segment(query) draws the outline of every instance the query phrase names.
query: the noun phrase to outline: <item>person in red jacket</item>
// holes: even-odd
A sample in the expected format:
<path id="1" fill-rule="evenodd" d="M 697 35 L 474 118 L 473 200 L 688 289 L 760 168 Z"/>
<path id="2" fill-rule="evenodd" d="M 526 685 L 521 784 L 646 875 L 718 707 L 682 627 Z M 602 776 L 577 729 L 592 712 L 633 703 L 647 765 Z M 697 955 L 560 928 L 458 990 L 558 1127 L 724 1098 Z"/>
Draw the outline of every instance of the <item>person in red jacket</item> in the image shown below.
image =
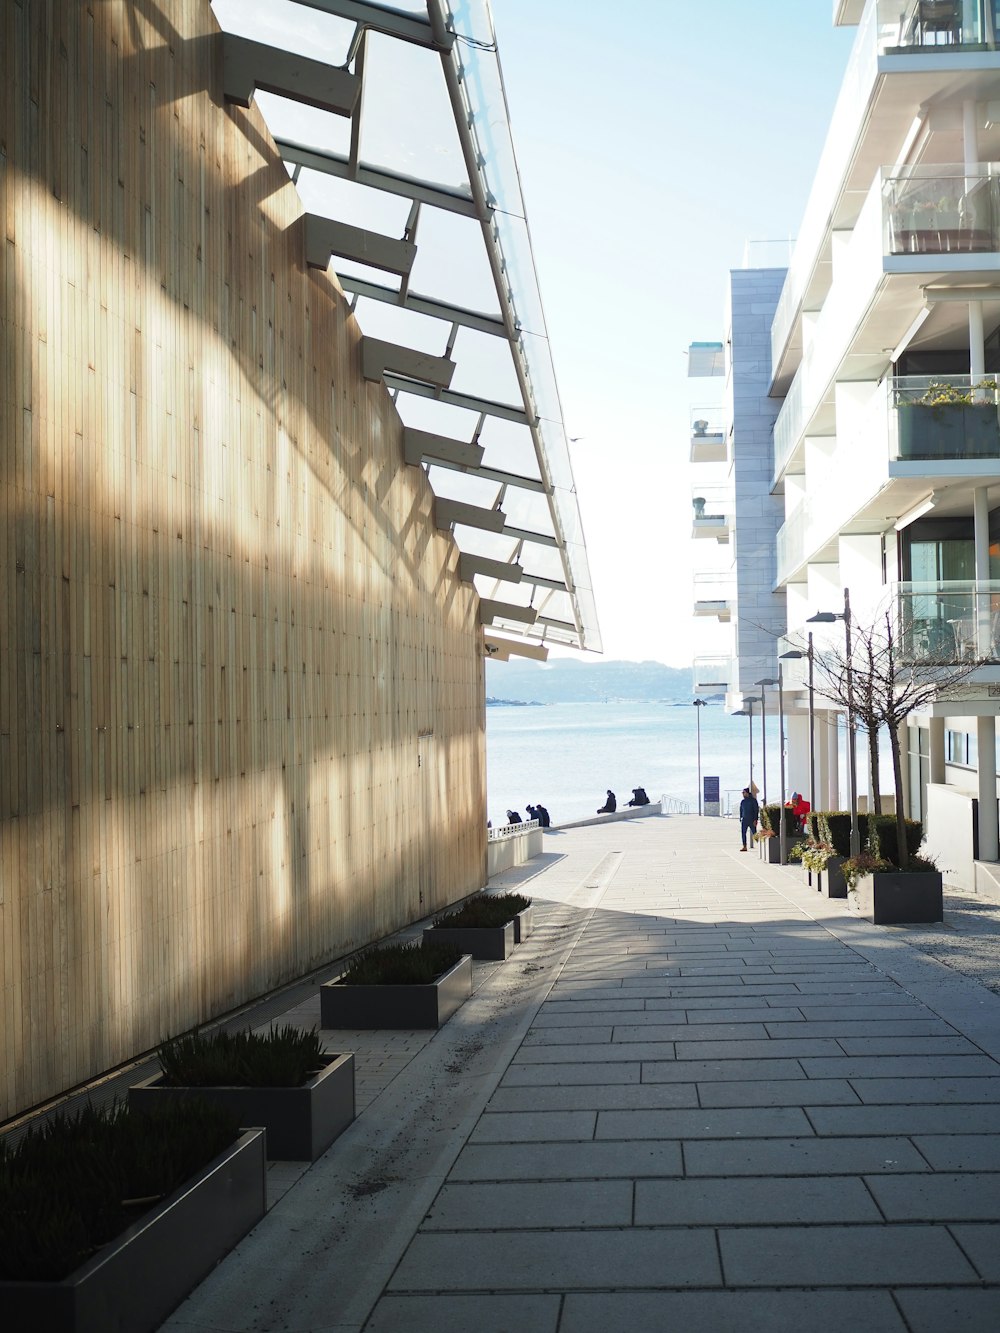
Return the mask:
<path id="1" fill-rule="evenodd" d="M 797 832 L 802 833 L 806 831 L 806 817 L 811 809 L 810 803 L 799 792 L 793 792 L 787 806 L 792 809 L 796 822 Z"/>

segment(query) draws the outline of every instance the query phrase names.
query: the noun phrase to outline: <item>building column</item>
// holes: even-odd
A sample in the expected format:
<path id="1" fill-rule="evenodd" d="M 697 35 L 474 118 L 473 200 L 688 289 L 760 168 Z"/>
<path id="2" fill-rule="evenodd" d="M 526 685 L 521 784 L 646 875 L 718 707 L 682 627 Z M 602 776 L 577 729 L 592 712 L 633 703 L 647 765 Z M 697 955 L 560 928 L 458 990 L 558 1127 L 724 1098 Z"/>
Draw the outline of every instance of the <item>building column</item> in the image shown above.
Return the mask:
<path id="1" fill-rule="evenodd" d="M 823 808 L 829 810 L 839 808 L 839 731 L 838 726 L 839 716 L 834 710 L 823 710 L 816 713 L 817 757 L 817 780 L 824 795 Z"/>
<path id="2" fill-rule="evenodd" d="M 1000 860 L 1000 821 L 998 815 L 996 759 L 996 720 L 994 715 L 977 717 L 978 777 L 978 810 L 979 860 L 994 862 Z"/>
<path id="3" fill-rule="evenodd" d="M 911 789 L 911 764 L 909 740 L 910 729 L 905 719 L 897 726 L 897 737 L 900 754 L 902 785 L 903 818 L 912 818 L 910 793 Z"/>
<path id="4" fill-rule="evenodd" d="M 992 600 L 988 588 L 988 581 L 990 577 L 989 537 L 989 511 L 988 490 L 987 486 L 976 486 L 973 491 L 975 568 L 976 590 L 974 611 L 976 623 L 976 656 L 983 659 L 992 656 Z"/>
<path id="5" fill-rule="evenodd" d="M 945 744 L 946 718 L 934 716 L 929 719 L 929 770 L 928 781 L 933 784 L 945 784 Z"/>

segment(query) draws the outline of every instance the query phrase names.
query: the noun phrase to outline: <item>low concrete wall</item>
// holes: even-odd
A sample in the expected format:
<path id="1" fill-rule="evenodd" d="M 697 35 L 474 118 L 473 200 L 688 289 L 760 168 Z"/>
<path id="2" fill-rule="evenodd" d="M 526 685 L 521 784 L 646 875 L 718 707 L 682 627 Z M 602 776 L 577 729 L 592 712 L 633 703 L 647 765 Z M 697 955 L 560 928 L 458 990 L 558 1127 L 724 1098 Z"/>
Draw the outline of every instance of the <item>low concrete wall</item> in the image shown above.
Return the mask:
<path id="1" fill-rule="evenodd" d="M 510 826 L 504 831 L 490 837 L 487 846 L 487 880 L 501 872 L 523 864 L 541 853 L 543 849 L 543 830 L 533 822 L 530 826 Z"/>
<path id="2" fill-rule="evenodd" d="M 633 808 L 622 808 L 613 813 L 593 816 L 582 820 L 564 823 L 554 826 L 563 829 L 567 829 L 627 820 L 662 814 L 661 802 L 654 802 L 645 806 Z"/>
<path id="3" fill-rule="evenodd" d="M 926 790 L 927 798 L 925 849 L 935 860 L 942 873 L 945 884 L 972 891 L 975 884 L 974 857 L 974 831 L 978 802 L 972 794 L 955 786 L 929 783 Z"/>

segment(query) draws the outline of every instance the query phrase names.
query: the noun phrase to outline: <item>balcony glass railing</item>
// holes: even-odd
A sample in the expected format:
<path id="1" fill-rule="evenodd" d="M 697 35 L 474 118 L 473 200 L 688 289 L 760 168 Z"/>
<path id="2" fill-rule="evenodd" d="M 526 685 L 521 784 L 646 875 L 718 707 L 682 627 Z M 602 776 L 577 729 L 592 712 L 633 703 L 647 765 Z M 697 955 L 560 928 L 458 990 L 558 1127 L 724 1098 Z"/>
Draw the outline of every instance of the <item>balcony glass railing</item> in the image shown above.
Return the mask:
<path id="1" fill-rule="evenodd" d="M 932 583 L 900 583 L 895 587 L 896 635 L 904 661 L 916 664 L 941 664 L 977 660 L 1000 662 L 1000 581 L 951 581 Z"/>
<path id="2" fill-rule="evenodd" d="M 719 693 L 732 689 L 733 671 L 733 659 L 729 657 L 694 658 L 692 666 L 692 689 L 694 693 Z"/>
<path id="3" fill-rule="evenodd" d="M 884 253 L 891 255 L 966 253 L 990 253 L 1000 247 L 1000 165 L 979 163 L 971 174 L 961 166 L 913 167 L 904 175 L 883 177 Z"/>
<path id="4" fill-rule="evenodd" d="M 877 0 L 880 53 L 961 47 L 995 48 L 1000 23 L 1000 5 L 994 0 L 902 0 Z"/>
<path id="5" fill-rule="evenodd" d="M 701 439 L 724 438 L 725 432 L 725 415 L 723 409 L 718 406 L 705 407 L 705 406 L 691 408 L 691 415 L 690 428 L 692 437 Z"/>
<path id="6" fill-rule="evenodd" d="M 732 495 L 728 489 L 719 487 L 695 488 L 692 492 L 693 516 L 695 520 L 704 520 L 723 521 L 732 511 Z"/>
<path id="7" fill-rule="evenodd" d="M 975 380 L 968 376 L 952 375 L 935 377 L 919 376 L 895 377 L 890 383 L 892 410 L 890 417 L 889 456 L 892 461 L 1000 459 L 1000 397 L 995 376 Z"/>

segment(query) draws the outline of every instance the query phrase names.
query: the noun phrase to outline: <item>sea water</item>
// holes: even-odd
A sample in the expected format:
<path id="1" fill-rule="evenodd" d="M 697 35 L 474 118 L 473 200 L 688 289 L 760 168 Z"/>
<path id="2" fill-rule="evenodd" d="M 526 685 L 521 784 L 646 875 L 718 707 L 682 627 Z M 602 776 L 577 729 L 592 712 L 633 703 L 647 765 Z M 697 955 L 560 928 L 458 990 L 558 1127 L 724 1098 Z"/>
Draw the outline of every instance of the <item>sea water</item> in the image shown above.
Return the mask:
<path id="1" fill-rule="evenodd" d="M 643 786 L 652 802 L 665 795 L 686 804 L 693 814 L 698 810 L 698 720 L 700 724 L 702 776 L 718 776 L 723 813 L 737 812 L 742 788 L 749 781 L 750 745 L 748 718 L 727 715 L 719 702 L 697 709 L 690 703 L 657 703 L 590 702 L 529 706 L 490 706 L 486 709 L 488 813 L 494 827 L 506 822 L 506 810 L 515 809 L 527 818 L 525 805 L 541 803 L 548 809 L 554 824 L 586 818 L 604 804 L 606 791 L 610 787 L 623 807 L 635 787 Z M 777 719 L 767 718 L 768 795 L 775 799 L 778 789 Z M 754 779 L 762 787 L 760 716 L 753 718 Z"/>

